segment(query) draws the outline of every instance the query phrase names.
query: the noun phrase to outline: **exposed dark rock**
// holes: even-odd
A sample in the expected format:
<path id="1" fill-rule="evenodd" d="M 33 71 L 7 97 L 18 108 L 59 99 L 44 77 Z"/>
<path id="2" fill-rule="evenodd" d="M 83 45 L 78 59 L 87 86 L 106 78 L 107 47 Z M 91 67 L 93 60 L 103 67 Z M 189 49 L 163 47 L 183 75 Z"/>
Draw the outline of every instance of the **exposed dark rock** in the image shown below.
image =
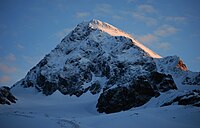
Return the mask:
<path id="1" fill-rule="evenodd" d="M 129 109 L 133 107 L 136 100 L 135 93 L 134 89 L 128 89 L 125 87 L 116 87 L 116 88 L 108 90 L 101 94 L 98 100 L 97 107 L 97 111 L 102 112 L 109 113 L 118 112 L 120 111 Z"/>
<path id="2" fill-rule="evenodd" d="M 158 90 L 162 92 L 169 91 L 167 90 L 173 89 L 177 89 L 177 88 L 171 75 L 168 75 L 157 72 L 151 72 L 151 74 L 149 78 L 150 78 L 149 80 L 152 84 L 154 87 L 154 89 Z"/>
<path id="3" fill-rule="evenodd" d="M 166 106 L 168 106 L 174 103 L 177 103 L 179 105 L 190 105 L 198 107 L 200 107 L 200 90 L 194 90 L 189 92 L 188 92 L 182 95 L 178 96 L 170 101 L 165 103 L 161 105 L 161 107 Z"/>
<path id="4" fill-rule="evenodd" d="M 101 90 L 101 86 L 99 82 L 100 81 L 95 81 L 90 87 L 89 89 L 92 94 L 96 94 L 100 92 Z"/>
<path id="5" fill-rule="evenodd" d="M 80 82 L 78 78 L 79 75 L 76 75 L 72 76 L 68 78 L 64 79 L 66 78 L 59 77 L 58 89 L 61 93 L 65 95 L 69 94 L 70 95 L 74 95 L 78 96 L 82 95 L 82 94 L 84 91 L 83 87 L 80 85 L 84 84 Z"/>
<path id="6" fill-rule="evenodd" d="M 100 96 L 98 100 L 97 106 L 97 111 L 101 112 L 110 113 L 117 112 L 125 110 L 127 110 L 133 107 L 137 107 L 142 105 L 148 102 L 151 98 L 155 96 L 156 97 L 160 95 L 159 92 L 163 92 L 167 91 L 171 89 L 176 89 L 176 86 L 171 76 L 159 73 L 154 72 L 149 76 L 142 76 L 138 77 L 134 80 L 132 82 L 128 87 L 120 87 L 120 86 L 113 89 L 109 89 L 103 92 Z"/>
<path id="7" fill-rule="evenodd" d="M 52 94 L 57 90 L 57 86 L 56 83 L 50 82 L 46 79 L 46 77 L 41 74 L 39 74 L 36 81 L 37 85 L 36 85 L 38 90 L 42 91 L 43 93 L 43 94 L 47 95 L 51 95 Z"/>
<path id="8" fill-rule="evenodd" d="M 48 62 L 46 57 L 40 61 L 37 65 L 37 66 L 41 67 L 47 64 Z M 47 54 L 47 56 L 48 56 L 48 55 Z M 33 69 L 34 69 L 34 68 L 33 67 Z"/>
<path id="9" fill-rule="evenodd" d="M 81 40 L 85 39 L 90 33 L 91 32 L 91 28 L 87 26 L 83 27 L 85 28 L 81 28 L 82 26 L 81 25 L 77 25 L 77 27 L 71 32 L 71 36 L 69 38 L 70 41 L 74 41 Z"/>
<path id="10" fill-rule="evenodd" d="M 198 75 L 193 76 L 189 76 L 185 77 L 185 78 L 182 83 L 182 84 L 186 85 L 184 84 L 193 85 L 200 85 L 200 73 L 196 74 Z"/>
<path id="11" fill-rule="evenodd" d="M 6 104 L 10 105 L 12 103 L 16 103 L 16 99 L 17 100 L 12 94 L 10 91 L 10 88 L 5 86 L 1 86 L 3 87 L 0 87 L 0 104 Z"/>

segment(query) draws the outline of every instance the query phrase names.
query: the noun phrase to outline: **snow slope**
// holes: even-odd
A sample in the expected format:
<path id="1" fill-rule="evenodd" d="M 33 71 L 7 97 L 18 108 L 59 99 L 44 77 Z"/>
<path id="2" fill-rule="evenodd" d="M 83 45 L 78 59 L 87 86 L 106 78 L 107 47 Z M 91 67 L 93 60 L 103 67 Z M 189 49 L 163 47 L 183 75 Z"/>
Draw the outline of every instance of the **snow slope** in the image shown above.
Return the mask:
<path id="1" fill-rule="evenodd" d="M 161 97 L 160 102 L 154 98 L 147 104 L 138 108 L 134 108 L 130 110 L 111 114 L 101 114 L 97 113 L 95 107 L 97 100 L 98 96 L 88 93 L 78 98 L 74 96 L 64 96 L 58 91 L 52 95 L 47 97 L 42 95 L 41 93 L 33 92 L 28 89 L 24 89 L 24 93 L 18 94 L 15 96 L 20 100 L 15 104 L 11 106 L 0 106 L 0 127 L 3 128 L 17 128 L 15 127 L 23 128 L 27 127 L 32 128 L 42 128 L 46 127 L 51 128 L 111 128 L 131 128 L 135 127 L 140 128 L 147 128 L 145 127 L 154 128 L 199 128 L 200 124 L 199 118 L 200 116 L 200 108 L 188 106 L 173 105 L 164 107 L 158 107 L 158 104 L 162 103 L 161 99 L 165 101 L 166 94 Z"/>

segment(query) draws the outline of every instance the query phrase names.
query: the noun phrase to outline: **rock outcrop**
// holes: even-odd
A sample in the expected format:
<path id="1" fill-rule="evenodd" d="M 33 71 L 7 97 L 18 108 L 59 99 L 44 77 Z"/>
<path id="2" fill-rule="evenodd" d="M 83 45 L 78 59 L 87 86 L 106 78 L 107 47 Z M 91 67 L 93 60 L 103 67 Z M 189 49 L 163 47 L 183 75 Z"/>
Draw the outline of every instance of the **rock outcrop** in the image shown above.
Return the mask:
<path id="1" fill-rule="evenodd" d="M 16 99 L 17 100 L 12 94 L 10 91 L 10 88 L 5 86 L 1 86 L 3 87 L 0 87 L 0 104 L 4 104 L 11 105 L 11 103 L 16 103 Z"/>
<path id="2" fill-rule="evenodd" d="M 200 90 L 194 90 L 187 92 L 184 94 L 178 96 L 172 99 L 170 100 L 172 101 L 166 102 L 165 103 L 161 105 L 161 107 L 170 105 L 174 104 L 183 105 L 190 105 L 198 107 L 200 107 Z"/>
<path id="3" fill-rule="evenodd" d="M 177 89 L 177 88 L 171 76 L 172 75 L 167 75 L 156 72 L 152 72 L 149 76 L 141 76 L 135 79 L 133 79 L 131 83 L 127 87 L 121 86 L 111 89 L 109 89 L 103 92 L 100 96 L 98 100 L 97 109 L 100 112 L 110 113 L 122 111 L 127 110 L 133 107 L 137 107 L 142 105 L 148 102 L 152 97 L 156 97 L 160 95 L 159 91 L 160 92 L 165 92 L 171 89 Z"/>

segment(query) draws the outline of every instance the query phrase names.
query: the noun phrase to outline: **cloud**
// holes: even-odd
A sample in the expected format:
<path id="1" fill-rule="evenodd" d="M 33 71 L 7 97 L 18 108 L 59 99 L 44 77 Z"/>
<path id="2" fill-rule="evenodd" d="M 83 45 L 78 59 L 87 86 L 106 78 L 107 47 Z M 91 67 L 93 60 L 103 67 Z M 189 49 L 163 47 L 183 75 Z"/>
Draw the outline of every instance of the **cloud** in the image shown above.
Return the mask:
<path id="1" fill-rule="evenodd" d="M 12 79 L 8 76 L 3 76 L 1 77 L 0 78 L 0 84 L 4 84 L 10 81 Z"/>
<path id="2" fill-rule="evenodd" d="M 25 47 L 20 44 L 18 44 L 15 46 L 19 49 L 23 49 Z"/>
<path id="3" fill-rule="evenodd" d="M 4 24 L 0 24 L 0 34 L 6 33 L 4 32 L 7 30 L 8 26 Z"/>
<path id="4" fill-rule="evenodd" d="M 178 31 L 175 27 L 168 25 L 163 25 L 159 27 L 156 30 L 149 34 L 143 35 L 138 36 L 138 40 L 147 45 L 154 45 L 152 46 L 158 49 L 168 50 L 172 48 L 171 47 L 170 43 L 164 42 L 160 43 L 159 41 L 161 37 L 163 37 L 171 35 L 177 32 Z"/>
<path id="5" fill-rule="evenodd" d="M 113 15 L 112 17 L 113 19 L 120 20 L 124 19 L 124 17 L 117 15 Z"/>
<path id="6" fill-rule="evenodd" d="M 154 32 L 155 35 L 163 37 L 166 36 L 173 34 L 177 32 L 177 29 L 175 27 L 168 25 L 164 25 L 160 27 Z"/>
<path id="7" fill-rule="evenodd" d="M 167 50 L 169 50 L 171 46 L 170 43 L 164 42 L 163 43 L 159 43 L 156 45 L 158 49 Z"/>
<path id="8" fill-rule="evenodd" d="M 200 61 L 200 56 L 196 57 L 196 60 L 199 61 Z"/>
<path id="9" fill-rule="evenodd" d="M 139 20 L 145 23 L 146 25 L 153 26 L 157 24 L 157 20 L 155 18 L 147 16 L 139 12 L 133 12 L 133 17 L 137 20 Z"/>
<path id="10" fill-rule="evenodd" d="M 152 46 L 157 49 L 161 49 L 167 51 L 165 50 L 170 50 L 171 48 L 171 47 L 170 43 L 166 42 L 159 42 L 159 37 L 155 36 L 157 35 L 151 34 L 147 34 L 145 35 L 137 36 L 137 39 L 142 43 L 149 46 Z"/>
<path id="11" fill-rule="evenodd" d="M 6 57 L 5 55 L 5 60 L 8 61 L 15 61 L 16 59 L 15 55 L 13 53 L 9 53 Z"/>
<path id="12" fill-rule="evenodd" d="M 149 26 L 153 26 L 157 25 L 157 21 L 159 16 L 157 11 L 152 5 L 146 4 L 140 4 L 142 5 L 138 5 L 134 11 L 131 12 L 133 13 L 131 13 L 135 21 L 136 20 L 143 22 L 147 25 Z"/>
<path id="13" fill-rule="evenodd" d="M 99 4 L 98 6 L 97 4 L 96 11 L 99 13 L 108 14 L 112 13 L 112 6 L 109 4 Z"/>
<path id="14" fill-rule="evenodd" d="M 130 3 L 134 2 L 133 3 L 137 1 L 138 0 L 129 0 L 126 2 Z"/>
<path id="15" fill-rule="evenodd" d="M 145 34 L 147 35 L 138 36 L 138 40 L 144 43 L 148 43 L 149 44 L 155 41 L 157 41 L 157 37 L 155 35 L 151 34 Z"/>
<path id="16" fill-rule="evenodd" d="M 165 17 L 165 20 L 169 21 L 178 22 L 185 22 L 186 21 L 186 17 L 176 16 L 168 16 L 170 17 Z"/>
<path id="17" fill-rule="evenodd" d="M 90 15 L 89 14 L 88 12 L 77 12 L 76 15 L 77 18 L 84 18 Z"/>
<path id="18" fill-rule="evenodd" d="M 7 54 L 6 56 L 0 57 L 0 62 L 6 63 L 10 63 L 11 62 L 16 61 L 16 56 L 12 53 Z"/>
<path id="19" fill-rule="evenodd" d="M 137 9 L 138 9 L 139 12 L 148 13 L 156 13 L 157 12 L 155 8 L 151 5 L 145 4 L 141 4 L 143 5 L 139 5 Z"/>
<path id="20" fill-rule="evenodd" d="M 16 70 L 16 67 L 11 67 L 4 64 L 0 64 L 0 72 L 7 73 L 11 73 L 16 72 L 17 68 Z"/>

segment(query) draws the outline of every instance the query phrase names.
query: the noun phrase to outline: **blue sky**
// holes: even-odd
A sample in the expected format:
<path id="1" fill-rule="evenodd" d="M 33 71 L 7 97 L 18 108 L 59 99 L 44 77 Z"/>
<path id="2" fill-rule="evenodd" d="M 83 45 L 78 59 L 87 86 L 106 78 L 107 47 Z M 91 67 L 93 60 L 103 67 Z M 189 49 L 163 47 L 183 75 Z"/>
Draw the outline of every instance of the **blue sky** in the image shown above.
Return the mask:
<path id="1" fill-rule="evenodd" d="M 87 21 L 95 18 L 111 24 L 133 35 L 138 40 L 161 56 L 176 55 L 181 57 L 190 70 L 195 71 L 200 71 L 200 1 L 198 0 L 120 0 L 0 0 L 0 85 L 6 85 L 10 86 L 25 76 L 28 71 L 35 65 L 58 44 L 61 40 L 66 35 L 79 23 L 83 21 Z"/>

